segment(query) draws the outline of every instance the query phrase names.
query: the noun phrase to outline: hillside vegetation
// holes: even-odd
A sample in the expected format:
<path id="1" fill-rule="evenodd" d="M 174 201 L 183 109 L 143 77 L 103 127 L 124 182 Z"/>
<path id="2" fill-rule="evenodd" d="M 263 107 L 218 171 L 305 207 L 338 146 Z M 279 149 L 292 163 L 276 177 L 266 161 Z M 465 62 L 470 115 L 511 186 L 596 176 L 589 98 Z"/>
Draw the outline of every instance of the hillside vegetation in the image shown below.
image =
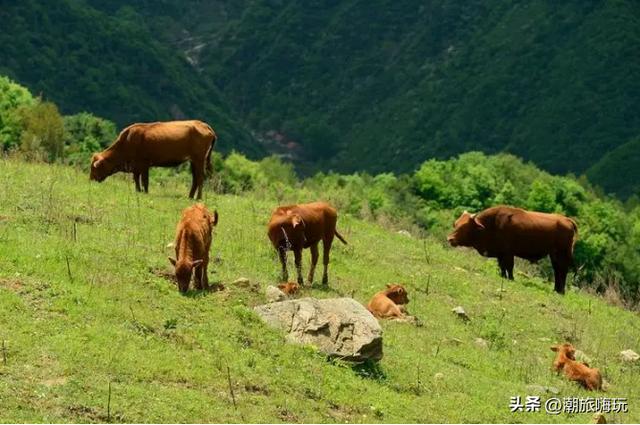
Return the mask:
<path id="1" fill-rule="evenodd" d="M 530 395 L 529 384 L 557 387 L 560 396 L 595 396 L 551 372 L 551 343 L 569 341 L 585 352 L 610 384 L 606 397 L 628 397 L 630 414 L 608 415 L 610 422 L 638 422 L 640 418 L 638 366 L 620 363 L 619 350 L 640 347 L 640 321 L 636 314 L 607 304 L 601 299 L 570 287 L 566 296 L 558 296 L 536 268 L 518 263 L 515 283 L 498 279 L 495 263 L 469 251 L 446 248 L 442 239 L 406 237 L 375 223 L 362 221 L 343 211 L 337 226 L 350 244 L 334 246 L 328 290 L 315 283 L 302 294 L 318 297 L 352 296 L 362 303 L 387 283 L 400 281 L 410 289 L 409 310 L 423 321 L 424 327 L 384 321 L 384 359 L 377 365 L 351 366 L 327 360 L 311 348 L 285 344 L 283 335 L 264 326 L 250 308 L 265 301 L 261 289 L 277 281 L 279 267 L 264 230 L 269 213 L 278 202 L 309 201 L 304 191 L 278 192 L 277 188 L 258 187 L 239 196 L 215 194 L 209 186 L 205 203 L 221 213 L 212 248 L 211 280 L 225 284 L 225 291 L 180 295 L 167 276 L 174 228 L 182 209 L 190 204 L 185 195 L 189 182 L 185 173 L 173 177 L 154 172 L 149 195 L 136 194 L 128 176 L 113 177 L 101 184 L 90 183 L 86 174 L 65 166 L 27 163 L 3 158 L 0 162 L 0 318 L 0 340 L 4 341 L 6 362 L 0 363 L 0 419 L 4 422 L 85 422 L 106 421 L 110 385 L 110 420 L 118 422 L 299 422 L 590 422 L 591 415 L 546 415 L 542 413 L 509 413 L 509 397 Z M 232 282 L 242 275 L 261 285 L 258 292 L 234 286 Z M 472 319 L 468 324 L 456 318 L 450 309 L 462 304 Z M 478 336 L 488 341 L 488 349 L 473 344 Z M 235 397 L 235 407 L 229 392 L 227 367 Z M 320 197 L 331 200 L 331 192 Z"/>
<path id="2" fill-rule="evenodd" d="M 226 149 L 236 148 L 253 157 L 263 154 L 263 146 L 292 156 L 305 174 L 330 169 L 342 172 L 411 172 L 429 157 L 443 159 L 471 150 L 512 153 L 554 173 L 587 173 L 594 183 L 624 198 L 637 193 L 638 181 L 633 164 L 614 150 L 637 139 L 640 132 L 640 54 L 640 10 L 634 1 L 570 1 L 559 4 L 540 1 L 484 1 L 438 0 L 432 2 L 376 0 L 317 1 L 268 0 L 218 1 L 182 0 L 114 2 L 61 0 L 45 5 L 31 0 L 5 6 L 0 13 L 2 50 L 0 54 L 0 70 L 59 104 L 65 114 L 89 110 L 122 126 L 134 121 L 186 116 L 208 120 L 221 129 Z"/>
<path id="3" fill-rule="evenodd" d="M 640 299 L 640 207 L 636 199 L 631 199 L 624 205 L 595 191 L 584 178 L 553 176 L 511 155 L 502 154 L 490 156 L 477 152 L 470 152 L 446 161 L 436 160 L 425 161 L 415 173 L 398 175 L 383 173 L 374 176 L 363 172 L 349 175 L 319 173 L 301 181 L 295 175 L 292 165 L 272 156 L 255 162 L 236 152 L 224 157 L 215 152 L 214 169 L 219 170 L 212 185 L 221 193 L 238 194 L 254 190 L 271 190 L 277 200 L 300 193 L 309 199 L 331 195 L 331 201 L 341 210 L 363 219 L 411 229 L 418 233 L 444 239 L 453 221 L 465 210 L 476 212 L 498 204 L 508 204 L 537 211 L 561 213 L 578 220 L 579 236 L 575 247 L 576 271 L 573 284 L 618 297 L 632 308 Z M 87 113 L 62 116 L 56 105 L 33 97 L 28 90 L 6 78 L 0 76 L 0 142 L 6 151 L 16 153 L 23 158 L 70 164 L 86 170 L 92 154 L 108 146 L 117 135 L 114 123 Z M 176 175 L 175 169 L 163 169 L 160 173 L 165 176 Z M 549 274 L 548 262 L 543 262 L 542 270 Z"/>

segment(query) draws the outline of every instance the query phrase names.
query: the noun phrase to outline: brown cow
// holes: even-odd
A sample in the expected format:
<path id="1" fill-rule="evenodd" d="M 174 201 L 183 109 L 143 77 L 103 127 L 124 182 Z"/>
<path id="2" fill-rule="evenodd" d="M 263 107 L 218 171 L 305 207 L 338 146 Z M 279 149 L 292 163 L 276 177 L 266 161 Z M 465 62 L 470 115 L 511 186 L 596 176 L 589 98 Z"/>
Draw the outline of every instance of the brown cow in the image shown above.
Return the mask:
<path id="1" fill-rule="evenodd" d="M 165 167 L 173 167 L 189 160 L 191 164 L 192 184 L 188 197 L 193 198 L 197 191 L 197 200 L 202 197 L 205 174 L 212 171 L 210 159 L 217 138 L 215 133 L 209 125 L 201 121 L 194 120 L 132 124 L 123 130 L 112 145 L 104 151 L 94 154 L 91 161 L 90 180 L 101 182 L 111 175 L 120 171 L 133 173 L 133 178 L 138 192 L 142 191 L 141 182 L 145 192 L 148 192 L 149 168 L 154 166 Z"/>
<path id="2" fill-rule="evenodd" d="M 367 309 L 377 318 L 383 319 L 386 318 L 403 319 L 406 317 L 406 313 L 404 305 L 409 303 L 406 289 L 402 285 L 396 284 L 388 284 L 386 289 L 375 294 L 367 305 Z"/>
<path id="3" fill-rule="evenodd" d="M 602 390 L 602 378 L 598 368 L 591 368 L 586 364 L 575 361 L 575 349 L 569 342 L 561 345 L 555 345 L 550 347 L 552 351 L 557 352 L 556 358 L 553 363 L 553 367 L 558 373 L 563 372 L 569 380 L 578 382 L 589 390 Z"/>
<path id="4" fill-rule="evenodd" d="M 193 274 L 195 288 L 199 290 L 204 289 L 209 289 L 207 269 L 209 261 L 209 252 L 212 240 L 212 229 L 218 222 L 218 214 L 216 210 L 212 215 L 203 204 L 197 204 L 183 210 L 181 219 L 176 228 L 175 249 L 176 259 L 169 257 L 169 260 L 174 267 L 179 290 L 184 293 L 188 290 Z"/>
<path id="5" fill-rule="evenodd" d="M 329 260 L 329 254 L 335 234 L 342 243 L 347 244 L 343 237 L 336 231 L 337 214 L 336 210 L 328 204 L 323 202 L 313 202 L 315 203 L 282 206 L 275 209 L 268 224 L 268 235 L 274 247 L 278 252 L 282 267 L 282 281 L 288 281 L 288 274 L 286 262 L 286 252 L 291 249 L 294 253 L 298 284 L 303 284 L 302 271 L 302 250 L 310 247 L 311 255 L 311 265 L 307 281 L 312 284 L 318 257 L 318 241 L 323 240 L 323 259 L 324 269 L 322 282 L 327 285 L 328 281 L 327 271 Z"/>
<path id="6" fill-rule="evenodd" d="M 577 225 L 573 220 L 562 215 L 527 211 L 519 208 L 504 206 L 497 206 L 485 210 L 477 214 L 471 214 L 465 211 L 454 224 L 455 231 L 448 236 L 448 241 L 453 247 L 460 246 L 473 247 L 483 256 L 497 258 L 502 276 L 513 280 L 514 256 L 536 262 L 549 254 L 554 271 L 556 292 L 563 294 L 569 267 L 573 265 L 573 250 L 577 232 Z"/>

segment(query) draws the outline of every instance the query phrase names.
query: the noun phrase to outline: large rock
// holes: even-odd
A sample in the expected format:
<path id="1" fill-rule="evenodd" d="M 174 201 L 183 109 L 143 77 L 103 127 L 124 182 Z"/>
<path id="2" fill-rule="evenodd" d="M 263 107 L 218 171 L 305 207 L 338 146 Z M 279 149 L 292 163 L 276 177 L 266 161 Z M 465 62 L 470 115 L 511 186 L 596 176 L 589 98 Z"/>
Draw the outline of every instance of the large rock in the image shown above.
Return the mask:
<path id="1" fill-rule="evenodd" d="M 349 361 L 359 362 L 367 360 L 379 360 L 383 357 L 382 348 L 382 330 L 377 320 L 359 303 L 353 299 L 349 298 L 325 299 L 303 298 L 272 303 L 255 307 L 257 314 L 269 325 L 283 330 L 288 333 L 287 338 L 290 342 L 313 345 L 326 354 Z"/>

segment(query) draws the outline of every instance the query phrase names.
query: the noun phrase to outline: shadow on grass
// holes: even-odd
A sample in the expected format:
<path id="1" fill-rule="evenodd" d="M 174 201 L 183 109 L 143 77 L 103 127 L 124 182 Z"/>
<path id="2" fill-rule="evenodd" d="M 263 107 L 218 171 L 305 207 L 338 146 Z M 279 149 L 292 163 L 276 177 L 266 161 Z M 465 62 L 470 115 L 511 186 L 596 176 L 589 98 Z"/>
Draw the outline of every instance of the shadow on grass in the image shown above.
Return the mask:
<path id="1" fill-rule="evenodd" d="M 212 293 L 223 291 L 225 288 L 221 281 L 215 282 L 210 282 L 210 288 L 205 290 L 205 289 L 201 290 L 191 289 L 181 295 L 190 298 L 200 298 L 205 297 Z"/>
<path id="2" fill-rule="evenodd" d="M 353 365 L 351 368 L 358 376 L 362 378 L 369 379 L 377 381 L 385 381 L 387 377 L 384 371 L 381 367 L 379 363 L 372 360 L 367 360 L 365 362 Z"/>

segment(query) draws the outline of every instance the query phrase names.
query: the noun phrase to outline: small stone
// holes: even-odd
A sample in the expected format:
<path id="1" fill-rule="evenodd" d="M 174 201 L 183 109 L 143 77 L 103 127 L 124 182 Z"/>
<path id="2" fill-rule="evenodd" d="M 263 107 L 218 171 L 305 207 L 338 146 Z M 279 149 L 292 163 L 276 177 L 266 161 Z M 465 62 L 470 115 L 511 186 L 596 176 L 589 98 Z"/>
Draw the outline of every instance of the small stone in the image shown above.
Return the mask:
<path id="1" fill-rule="evenodd" d="M 286 299 L 287 295 L 278 288 L 274 286 L 270 285 L 266 287 L 265 292 L 266 297 L 268 302 L 270 303 L 282 301 Z"/>
<path id="2" fill-rule="evenodd" d="M 460 345 L 464 342 L 461 339 L 457 338 L 454 337 L 454 338 L 449 339 L 450 342 L 456 345 Z"/>
<path id="3" fill-rule="evenodd" d="M 554 387 L 545 387 L 548 392 L 554 394 L 554 395 L 558 395 L 560 392 L 560 390 L 558 388 Z"/>
<path id="4" fill-rule="evenodd" d="M 257 282 L 251 282 L 249 279 L 242 277 L 237 279 L 232 283 L 233 286 L 237 286 L 255 292 L 259 292 L 260 290 L 260 284 Z"/>
<path id="5" fill-rule="evenodd" d="M 596 424 L 606 424 L 607 422 L 605 417 L 604 414 L 600 413 L 595 413 L 593 416 L 593 423 Z"/>
<path id="6" fill-rule="evenodd" d="M 621 351 L 620 354 L 621 358 L 623 362 L 635 362 L 639 360 L 640 359 L 640 355 L 639 355 L 631 349 L 626 349 L 628 350 Z"/>
<path id="7" fill-rule="evenodd" d="M 439 381 L 444 379 L 444 374 L 439 372 L 434 375 L 434 380 Z"/>
<path id="8" fill-rule="evenodd" d="M 406 230 L 400 230 L 396 233 L 398 234 L 407 237 L 411 238 L 412 237 L 411 233 Z"/>
<path id="9" fill-rule="evenodd" d="M 539 341 L 544 342 L 550 342 L 551 340 L 550 338 L 546 337 L 545 337 L 538 338 Z"/>
<path id="10" fill-rule="evenodd" d="M 489 347 L 488 343 L 485 339 L 481 338 L 475 338 L 474 342 L 476 346 L 480 347 L 481 348 L 486 349 Z"/>
<path id="11" fill-rule="evenodd" d="M 465 321 L 469 321 L 470 319 L 462 306 L 458 306 L 452 309 L 453 314 L 454 313 L 460 318 L 464 320 Z"/>

